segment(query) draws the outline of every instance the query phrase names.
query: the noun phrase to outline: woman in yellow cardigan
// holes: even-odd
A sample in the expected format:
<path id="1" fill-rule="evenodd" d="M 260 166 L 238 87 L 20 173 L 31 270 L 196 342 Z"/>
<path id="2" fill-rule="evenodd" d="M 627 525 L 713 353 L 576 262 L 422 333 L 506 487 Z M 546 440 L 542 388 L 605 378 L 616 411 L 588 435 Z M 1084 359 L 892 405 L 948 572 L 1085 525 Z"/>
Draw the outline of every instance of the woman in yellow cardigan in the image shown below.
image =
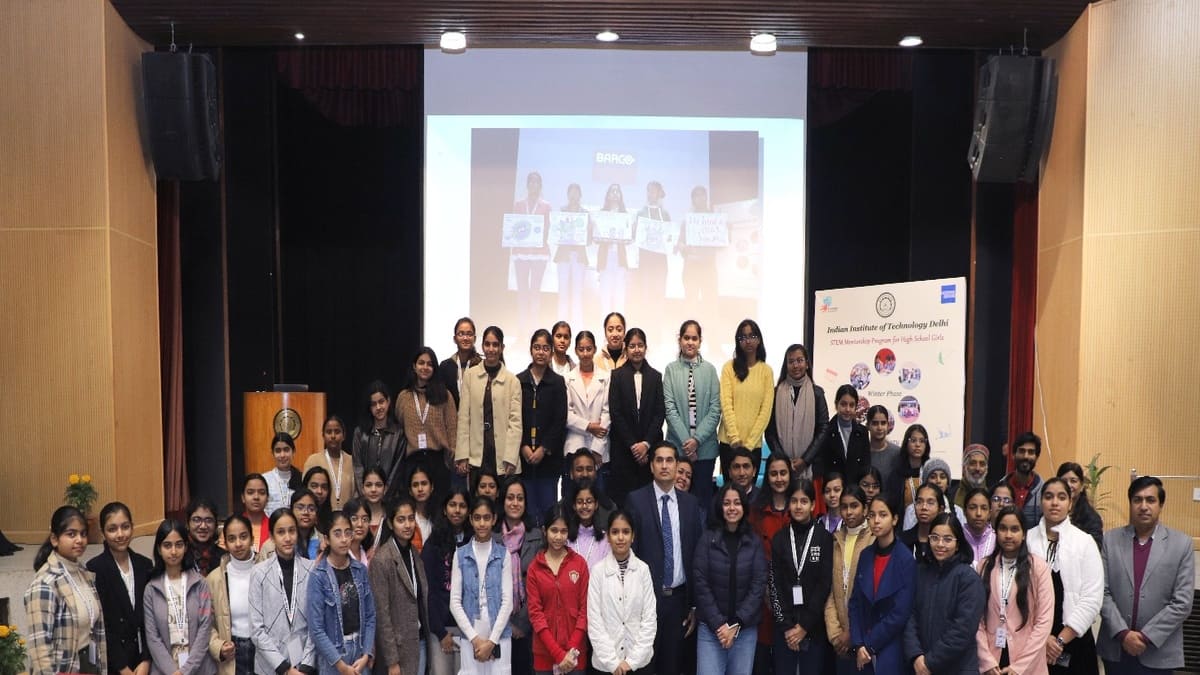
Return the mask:
<path id="1" fill-rule="evenodd" d="M 722 418 L 718 433 L 721 471 L 728 481 L 728 467 L 734 448 L 746 448 L 752 452 L 754 464 L 754 474 L 757 478 L 762 456 L 763 436 L 770 419 L 774 401 L 774 377 L 772 369 L 766 362 L 766 354 L 761 332 L 756 322 L 745 318 L 739 325 L 735 334 L 736 345 L 733 359 L 726 363 L 721 371 L 720 392 Z"/>

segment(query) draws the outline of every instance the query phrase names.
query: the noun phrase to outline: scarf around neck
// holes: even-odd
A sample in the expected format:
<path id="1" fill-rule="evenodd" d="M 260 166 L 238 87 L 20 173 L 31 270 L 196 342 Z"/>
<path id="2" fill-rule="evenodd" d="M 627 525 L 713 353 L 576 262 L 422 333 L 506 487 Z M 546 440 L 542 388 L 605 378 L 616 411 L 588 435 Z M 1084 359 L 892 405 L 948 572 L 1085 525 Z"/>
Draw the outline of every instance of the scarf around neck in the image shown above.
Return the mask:
<path id="1" fill-rule="evenodd" d="M 502 539 L 506 549 L 510 556 L 513 579 L 514 598 L 516 607 L 523 606 L 525 594 L 524 585 L 520 583 L 521 567 L 521 551 L 525 534 L 525 526 L 523 522 L 510 529 L 506 521 L 502 527 Z"/>
<path id="2" fill-rule="evenodd" d="M 815 396 L 811 380 L 807 375 L 796 381 L 787 376 L 777 386 L 775 394 L 775 408 L 777 429 L 783 450 L 789 458 L 795 459 L 801 456 L 807 449 L 812 440 L 815 428 Z M 792 387 L 800 387 L 794 402 L 792 400 Z"/>

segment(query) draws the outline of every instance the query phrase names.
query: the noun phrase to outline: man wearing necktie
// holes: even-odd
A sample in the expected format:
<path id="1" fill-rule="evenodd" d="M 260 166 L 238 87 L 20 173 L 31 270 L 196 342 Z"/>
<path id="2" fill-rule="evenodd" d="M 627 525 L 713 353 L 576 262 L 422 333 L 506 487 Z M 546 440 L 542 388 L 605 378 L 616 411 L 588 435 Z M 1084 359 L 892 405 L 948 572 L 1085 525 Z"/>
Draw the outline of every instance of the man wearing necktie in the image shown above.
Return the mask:
<path id="1" fill-rule="evenodd" d="M 630 493 L 628 503 L 637 536 L 634 541 L 634 553 L 649 566 L 656 592 L 659 629 L 655 639 L 653 670 L 659 675 L 679 675 L 684 639 L 695 629 L 695 623 L 690 578 L 695 549 L 702 532 L 699 505 L 692 495 L 675 489 L 674 483 L 677 467 L 677 448 L 669 442 L 661 441 L 654 447 L 651 459 L 653 482 Z"/>

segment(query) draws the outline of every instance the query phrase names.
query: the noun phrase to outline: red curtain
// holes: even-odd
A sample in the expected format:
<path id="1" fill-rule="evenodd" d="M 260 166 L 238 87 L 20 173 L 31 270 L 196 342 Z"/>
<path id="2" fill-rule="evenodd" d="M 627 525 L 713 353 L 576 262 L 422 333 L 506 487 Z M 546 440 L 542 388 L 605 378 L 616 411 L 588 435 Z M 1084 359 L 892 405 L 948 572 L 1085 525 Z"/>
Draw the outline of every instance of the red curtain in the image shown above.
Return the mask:
<path id="1" fill-rule="evenodd" d="M 375 46 L 367 47 L 291 48 L 277 52 L 277 66 L 283 85 L 301 92 L 323 116 L 341 126 L 387 127 L 421 123 L 422 111 L 423 54 L 420 46 Z"/>
<path id="2" fill-rule="evenodd" d="M 179 183 L 175 180 L 160 180 L 157 186 L 157 201 L 159 301 L 164 471 L 164 504 L 167 515 L 184 511 L 190 498 L 188 485 L 184 428 L 182 303 L 179 202 Z"/>
<path id="3" fill-rule="evenodd" d="M 857 109 L 881 92 L 901 92 L 912 91 L 912 53 L 906 50 L 830 49 L 814 49 L 809 52 L 809 78 L 808 121 L 811 126 L 818 127 L 837 122 Z"/>
<path id="4" fill-rule="evenodd" d="M 1009 421 L 1007 438 L 1010 444 L 1017 435 L 1032 428 L 1034 397 L 1034 336 L 1037 306 L 1038 235 L 1038 191 L 1037 184 L 1018 182 L 1014 190 L 1012 296 L 1010 343 L 1009 402 Z M 1010 447 L 1007 453 L 1008 471 L 1013 470 L 1013 460 Z"/>

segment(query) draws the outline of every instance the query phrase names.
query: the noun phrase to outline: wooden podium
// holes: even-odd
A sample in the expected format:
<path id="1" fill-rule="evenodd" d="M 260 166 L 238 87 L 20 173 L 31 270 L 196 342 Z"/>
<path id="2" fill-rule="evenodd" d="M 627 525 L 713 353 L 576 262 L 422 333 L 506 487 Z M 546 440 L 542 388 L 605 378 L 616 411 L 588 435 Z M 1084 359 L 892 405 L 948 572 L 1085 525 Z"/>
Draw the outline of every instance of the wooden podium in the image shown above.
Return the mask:
<path id="1" fill-rule="evenodd" d="M 246 473 L 265 473 L 273 469 L 275 465 L 271 450 L 271 440 L 279 430 L 291 434 L 295 440 L 296 450 L 293 465 L 302 470 L 305 461 L 309 455 L 323 450 L 322 425 L 326 415 L 326 395 L 320 392 L 247 392 L 243 394 L 244 416 L 243 420 L 244 436 L 244 468 Z"/>

